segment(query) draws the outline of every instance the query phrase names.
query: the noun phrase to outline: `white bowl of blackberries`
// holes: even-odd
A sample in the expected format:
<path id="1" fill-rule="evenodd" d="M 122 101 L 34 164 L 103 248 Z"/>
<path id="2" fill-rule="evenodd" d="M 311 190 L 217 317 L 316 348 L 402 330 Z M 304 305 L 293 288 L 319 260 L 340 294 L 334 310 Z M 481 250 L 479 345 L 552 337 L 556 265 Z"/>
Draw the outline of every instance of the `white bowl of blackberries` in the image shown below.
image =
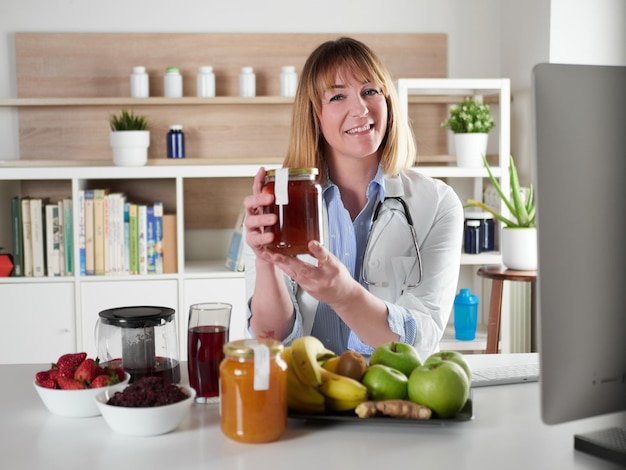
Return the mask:
<path id="1" fill-rule="evenodd" d="M 106 423 L 115 431 L 122 434 L 138 436 L 153 436 L 167 433 L 176 429 L 188 412 L 196 394 L 194 388 L 181 384 L 172 384 L 157 376 L 148 376 L 137 379 L 125 387 L 106 390 L 96 396 L 96 403 Z"/>

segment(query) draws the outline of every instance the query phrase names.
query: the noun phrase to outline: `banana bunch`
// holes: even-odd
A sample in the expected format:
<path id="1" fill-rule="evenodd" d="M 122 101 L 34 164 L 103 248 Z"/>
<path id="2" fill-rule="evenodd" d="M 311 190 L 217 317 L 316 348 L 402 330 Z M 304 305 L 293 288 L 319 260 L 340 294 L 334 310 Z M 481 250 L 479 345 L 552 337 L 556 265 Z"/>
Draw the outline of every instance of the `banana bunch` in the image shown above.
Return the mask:
<path id="1" fill-rule="evenodd" d="M 292 347 L 290 346 L 284 348 L 280 355 L 287 365 L 287 401 L 289 409 L 302 413 L 311 414 L 323 413 L 325 410 L 325 397 L 317 389 L 306 384 L 301 381 L 296 374 L 293 362 Z"/>
<path id="2" fill-rule="evenodd" d="M 312 336 L 304 336 L 293 341 L 292 346 L 284 348 L 282 356 L 288 366 L 288 406 L 295 411 L 306 413 L 321 413 L 325 411 L 346 411 L 353 410 L 359 404 L 368 399 L 367 388 L 355 379 L 337 374 L 331 370 L 336 362 L 336 357 L 335 353 L 325 348 L 320 340 Z M 328 369 L 322 365 L 328 361 Z"/>

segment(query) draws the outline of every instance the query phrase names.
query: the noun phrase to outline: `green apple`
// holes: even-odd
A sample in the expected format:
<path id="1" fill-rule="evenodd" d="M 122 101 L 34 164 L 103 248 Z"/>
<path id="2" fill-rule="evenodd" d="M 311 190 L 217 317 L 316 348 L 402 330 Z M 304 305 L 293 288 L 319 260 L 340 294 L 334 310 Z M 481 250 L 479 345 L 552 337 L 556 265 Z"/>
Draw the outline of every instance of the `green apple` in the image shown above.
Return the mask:
<path id="1" fill-rule="evenodd" d="M 421 360 L 417 351 L 413 345 L 400 342 L 388 342 L 377 347 L 372 354 L 370 358 L 370 365 L 380 364 L 388 366 L 401 372 L 408 378 L 413 370 L 421 365 Z"/>
<path id="2" fill-rule="evenodd" d="M 461 366 L 464 370 L 468 378 L 468 380 L 471 384 L 472 374 L 471 369 L 469 365 L 461 353 L 454 351 L 441 351 L 430 355 L 424 363 L 424 365 L 428 365 L 430 360 L 431 362 L 436 359 L 440 359 L 446 361 L 451 361 Z"/>
<path id="3" fill-rule="evenodd" d="M 469 394 L 470 383 L 464 369 L 453 361 L 433 358 L 431 362 L 415 369 L 411 374 L 408 381 L 408 398 L 412 401 L 428 407 L 440 418 L 452 418 L 462 409 L 466 402 Z"/>
<path id="4" fill-rule="evenodd" d="M 370 400 L 405 399 L 407 396 L 408 378 L 401 372 L 388 366 L 380 364 L 370 365 L 361 379 L 361 383 L 367 388 Z"/>

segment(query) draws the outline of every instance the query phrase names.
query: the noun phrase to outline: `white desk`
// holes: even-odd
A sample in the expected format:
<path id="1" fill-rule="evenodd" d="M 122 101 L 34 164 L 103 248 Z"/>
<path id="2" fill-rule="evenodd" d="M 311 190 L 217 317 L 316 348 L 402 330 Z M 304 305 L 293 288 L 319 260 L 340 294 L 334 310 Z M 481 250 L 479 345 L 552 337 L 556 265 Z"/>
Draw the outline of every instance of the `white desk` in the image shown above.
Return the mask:
<path id="1" fill-rule="evenodd" d="M 616 425 L 624 425 L 625 415 L 614 415 L 555 426 L 544 426 L 539 417 L 539 385 L 535 383 L 480 388 L 473 391 L 474 420 L 443 425 L 370 425 L 358 423 L 315 424 L 291 419 L 288 430 L 281 440 L 274 443 L 250 445 L 236 443 L 221 435 L 217 405 L 195 405 L 179 428 L 170 434 L 152 437 L 132 437 L 114 433 L 100 417 L 78 419 L 57 417 L 49 413 L 38 397 L 32 384 L 35 372 L 43 369 L 41 365 L 0 365 L 0 469 L 161 469 L 278 470 L 293 468 L 298 470 L 371 469 L 377 470 L 414 468 L 435 469 L 525 469 L 613 469 L 619 467 L 573 449 L 573 434 Z"/>

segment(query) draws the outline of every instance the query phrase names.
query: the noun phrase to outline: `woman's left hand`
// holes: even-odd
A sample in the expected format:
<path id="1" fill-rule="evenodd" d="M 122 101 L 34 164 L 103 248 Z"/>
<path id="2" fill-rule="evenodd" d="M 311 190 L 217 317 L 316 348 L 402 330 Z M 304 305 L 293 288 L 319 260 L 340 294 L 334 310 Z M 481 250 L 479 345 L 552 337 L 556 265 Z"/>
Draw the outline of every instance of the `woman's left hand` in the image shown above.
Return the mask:
<path id="1" fill-rule="evenodd" d="M 317 266 L 306 262 L 294 257 L 273 253 L 266 251 L 261 255 L 265 260 L 271 262 L 295 281 L 305 291 L 319 301 L 332 305 L 345 299 L 353 285 L 358 286 L 343 263 L 317 241 L 311 241 L 308 246 L 310 254 L 319 261 Z"/>

